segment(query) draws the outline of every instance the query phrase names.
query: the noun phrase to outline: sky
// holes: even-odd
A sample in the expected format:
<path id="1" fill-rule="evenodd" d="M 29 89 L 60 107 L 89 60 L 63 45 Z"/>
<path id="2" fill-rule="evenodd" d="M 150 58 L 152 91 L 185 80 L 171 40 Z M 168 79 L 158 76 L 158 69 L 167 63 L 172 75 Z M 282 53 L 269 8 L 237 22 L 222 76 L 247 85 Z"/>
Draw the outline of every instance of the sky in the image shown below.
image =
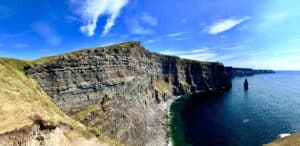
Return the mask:
<path id="1" fill-rule="evenodd" d="M 86 48 L 90 48 L 128 41 L 141 41 L 142 45 L 150 51 L 170 55 L 174 55 L 185 58 L 203 61 L 215 61 L 222 62 L 225 66 L 246 67 L 261 69 L 290 70 L 300 70 L 300 0 L 294 0 L 183 0 L 60 0 L 0 0 L 0 56 L 24 59 L 36 59 L 42 57 L 60 54 Z"/>

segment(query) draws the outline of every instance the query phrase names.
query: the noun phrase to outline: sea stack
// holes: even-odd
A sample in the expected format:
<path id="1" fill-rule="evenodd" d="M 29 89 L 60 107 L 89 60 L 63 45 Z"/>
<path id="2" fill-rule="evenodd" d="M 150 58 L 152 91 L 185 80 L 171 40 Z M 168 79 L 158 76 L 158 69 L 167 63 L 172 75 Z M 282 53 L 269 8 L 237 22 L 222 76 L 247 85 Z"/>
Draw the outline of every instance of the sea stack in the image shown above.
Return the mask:
<path id="1" fill-rule="evenodd" d="M 247 77 L 244 82 L 244 89 L 247 90 L 248 90 L 248 84 Z"/>

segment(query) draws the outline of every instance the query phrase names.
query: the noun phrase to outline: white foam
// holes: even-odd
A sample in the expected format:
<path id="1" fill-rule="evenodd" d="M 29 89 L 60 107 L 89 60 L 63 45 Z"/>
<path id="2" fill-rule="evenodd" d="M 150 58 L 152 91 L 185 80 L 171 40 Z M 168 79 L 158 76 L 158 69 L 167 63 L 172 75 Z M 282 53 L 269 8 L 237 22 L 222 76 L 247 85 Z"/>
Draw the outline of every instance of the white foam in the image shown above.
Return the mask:
<path id="1" fill-rule="evenodd" d="M 289 133 L 283 133 L 278 135 L 280 136 L 278 137 L 282 138 L 292 135 Z"/>

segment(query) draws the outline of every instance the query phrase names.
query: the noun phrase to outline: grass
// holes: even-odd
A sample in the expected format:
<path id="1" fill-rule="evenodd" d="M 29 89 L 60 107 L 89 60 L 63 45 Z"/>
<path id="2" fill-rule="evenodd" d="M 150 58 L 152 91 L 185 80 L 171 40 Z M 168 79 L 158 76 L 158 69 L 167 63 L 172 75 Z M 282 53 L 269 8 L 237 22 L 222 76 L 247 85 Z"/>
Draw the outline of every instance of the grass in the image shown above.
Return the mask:
<path id="1" fill-rule="evenodd" d="M 161 92 L 166 93 L 170 92 L 170 85 L 166 82 L 163 80 L 156 80 L 155 85 L 156 90 L 160 91 Z"/>
<path id="2" fill-rule="evenodd" d="M 290 136 L 282 138 L 283 139 L 278 139 L 268 144 L 263 145 L 266 146 L 299 146 L 300 144 L 300 133 L 296 134 L 294 134 Z"/>
<path id="3" fill-rule="evenodd" d="M 129 47 L 133 45 L 133 44 L 140 43 L 137 41 L 130 41 L 132 42 L 118 43 L 120 44 L 110 45 L 113 46 L 125 47 Z"/>
<path id="4" fill-rule="evenodd" d="M 79 121 L 82 121 L 83 120 L 90 115 L 90 114 L 98 109 L 98 105 L 91 105 L 86 108 L 87 109 L 82 110 L 74 115 L 74 118 Z"/>
<path id="5" fill-rule="evenodd" d="M 24 126 L 33 124 L 32 117 L 38 116 L 42 118 L 43 120 L 48 121 L 57 125 L 62 124 L 67 125 L 74 132 L 78 133 L 82 137 L 87 139 L 95 136 L 91 129 L 86 127 L 65 114 L 52 102 L 48 96 L 38 84 L 35 80 L 25 75 L 22 71 L 22 67 L 28 65 L 27 61 L 22 61 L 14 59 L 0 58 L 0 104 L 1 102 L 0 111 L 0 133 L 3 133 L 24 127 Z M 110 145 L 123 145 L 119 142 L 111 139 L 108 136 L 98 132 L 98 137 L 102 142 L 106 142 Z"/>
<path id="6" fill-rule="evenodd" d="M 38 85 L 35 81 L 29 78 L 20 72 L 21 68 L 24 64 L 20 62 L 15 60 L 11 60 L 1 59 L 0 62 L 0 100 L 2 104 L 0 111 L 0 121 L 1 119 L 0 132 L 9 131 L 27 124 L 33 123 L 30 118 L 31 117 L 37 114 L 42 115 L 41 117 L 46 120 L 56 123 L 64 117 L 64 116 L 53 104 L 48 97 Z"/>
<path id="7" fill-rule="evenodd" d="M 49 57 L 45 57 L 37 59 L 33 61 L 32 60 L 32 64 L 39 64 L 53 61 L 56 57 L 57 56 L 47 56 Z"/>
<path id="8" fill-rule="evenodd" d="M 207 65 L 210 65 L 216 62 L 203 61 L 188 59 L 184 58 L 180 58 L 180 61 L 189 63 L 196 62 L 194 63 L 199 63 Z"/>
<path id="9" fill-rule="evenodd" d="M 1 59 L 4 63 L 5 62 L 14 68 L 15 68 L 20 71 L 22 72 L 24 71 L 24 67 L 27 66 L 31 66 L 32 64 L 32 62 L 31 61 L 27 61 L 11 58 L 1 58 L 0 56 L 0 61 Z"/>

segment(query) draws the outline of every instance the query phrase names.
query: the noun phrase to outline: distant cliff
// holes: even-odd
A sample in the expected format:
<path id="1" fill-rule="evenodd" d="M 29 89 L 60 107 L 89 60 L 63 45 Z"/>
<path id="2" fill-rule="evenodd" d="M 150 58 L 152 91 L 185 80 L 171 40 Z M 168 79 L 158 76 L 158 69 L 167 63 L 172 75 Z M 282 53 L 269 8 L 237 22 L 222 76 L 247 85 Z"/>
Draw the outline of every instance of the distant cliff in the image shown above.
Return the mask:
<path id="1" fill-rule="evenodd" d="M 225 71 L 232 77 L 238 77 L 247 76 L 251 76 L 257 74 L 276 73 L 272 70 L 256 70 L 249 68 L 239 68 L 229 67 L 225 67 Z"/>
<path id="2" fill-rule="evenodd" d="M 167 56 L 149 52 L 138 42 L 130 42 L 101 48 L 83 50 L 53 57 L 44 58 L 31 68 L 26 68 L 28 74 L 38 81 L 41 86 L 58 106 L 65 112 L 90 127 L 93 127 L 115 139 L 119 140 L 126 145 L 138 146 L 147 145 L 167 145 L 167 112 L 168 103 L 176 96 L 190 93 L 214 91 L 222 91 L 231 87 L 231 81 L 222 64 L 210 62 L 201 62 L 182 59 L 172 56 Z"/>

